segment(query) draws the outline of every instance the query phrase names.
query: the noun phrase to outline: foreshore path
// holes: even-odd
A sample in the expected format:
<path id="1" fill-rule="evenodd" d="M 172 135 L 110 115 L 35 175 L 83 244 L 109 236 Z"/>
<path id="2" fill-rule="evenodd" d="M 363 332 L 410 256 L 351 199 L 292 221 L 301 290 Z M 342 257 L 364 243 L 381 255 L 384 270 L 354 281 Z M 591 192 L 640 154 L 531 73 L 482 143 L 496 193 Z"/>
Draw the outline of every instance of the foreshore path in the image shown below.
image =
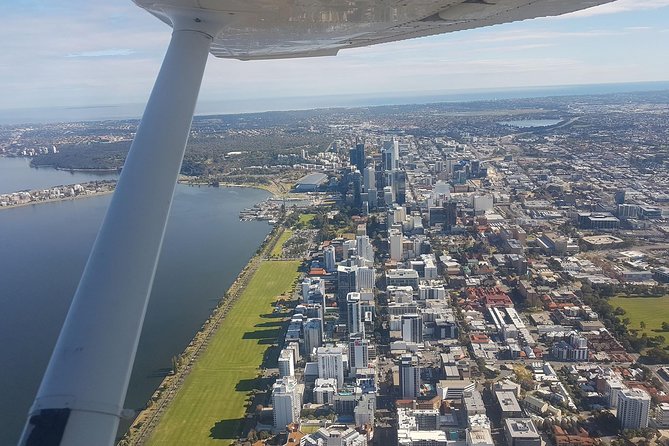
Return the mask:
<path id="1" fill-rule="evenodd" d="M 216 308 L 186 348 L 175 360 L 173 366 L 177 372 L 166 377 L 148 402 L 146 407 L 137 417 L 126 434 L 119 442 L 119 446 L 140 445 L 146 444 L 182 387 L 197 362 L 206 350 L 221 325 L 244 292 L 253 278 L 264 263 L 268 264 L 290 263 L 289 269 L 297 270 L 298 262 L 277 262 L 268 260 L 270 254 L 286 229 L 282 226 L 277 226 L 266 239 L 258 253 L 254 256 L 240 273 Z M 260 363 L 236 364 L 234 360 L 225 367 L 246 371 L 254 375 L 259 369 Z M 254 327 L 242 327 L 242 329 L 254 330 Z M 272 296 L 270 302 L 274 302 L 275 296 Z M 259 277 L 258 282 L 267 278 Z M 200 367 L 200 374 L 205 373 Z M 211 426 L 204 426 L 208 431 Z M 246 296 L 246 300 L 252 296 Z"/>

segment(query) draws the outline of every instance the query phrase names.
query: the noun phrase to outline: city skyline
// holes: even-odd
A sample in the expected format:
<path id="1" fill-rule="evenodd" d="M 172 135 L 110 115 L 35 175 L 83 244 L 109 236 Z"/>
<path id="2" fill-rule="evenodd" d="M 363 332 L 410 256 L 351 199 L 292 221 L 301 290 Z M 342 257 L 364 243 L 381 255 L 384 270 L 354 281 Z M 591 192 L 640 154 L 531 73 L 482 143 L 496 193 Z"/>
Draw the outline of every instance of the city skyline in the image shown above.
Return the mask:
<path id="1" fill-rule="evenodd" d="M 620 1 L 559 17 L 533 20 L 364 48 L 341 51 L 337 57 L 245 62 L 234 60 L 213 60 L 208 63 L 200 96 L 200 103 L 220 101 L 254 103 L 245 108 L 267 109 L 270 102 L 278 109 L 292 108 L 288 100 L 283 106 L 279 98 L 298 97 L 314 99 L 301 102 L 314 107 L 326 105 L 318 97 L 340 95 L 414 94 L 564 85 L 665 81 L 669 63 L 661 54 L 661 43 L 668 33 L 669 0 Z M 7 92 L 0 110 L 53 107 L 90 107 L 145 103 L 169 41 L 170 29 L 129 1 L 114 5 L 74 0 L 55 6 L 26 1 L 2 6 L 7 25 L 0 32 L 5 60 L 0 71 L 0 79 Z"/>

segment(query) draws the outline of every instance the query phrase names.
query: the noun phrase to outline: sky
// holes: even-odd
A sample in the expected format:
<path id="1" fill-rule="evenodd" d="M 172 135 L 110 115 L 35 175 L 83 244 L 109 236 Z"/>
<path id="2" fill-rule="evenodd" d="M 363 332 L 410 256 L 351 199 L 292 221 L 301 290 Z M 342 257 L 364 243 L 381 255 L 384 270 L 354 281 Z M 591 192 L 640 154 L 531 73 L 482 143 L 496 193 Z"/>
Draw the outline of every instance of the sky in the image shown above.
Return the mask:
<path id="1" fill-rule="evenodd" d="M 272 98 L 338 95 L 364 95 L 433 92 L 626 82 L 669 81 L 669 0 L 619 0 L 612 3 L 559 17 L 538 19 L 357 49 L 343 50 L 335 57 L 246 62 L 209 57 L 199 101 L 255 101 L 256 105 Z M 170 28 L 128 0 L 64 0 L 53 2 L 38 0 L 7 0 L 0 3 L 0 87 L 0 110 L 52 107 L 94 107 L 146 102 L 170 38 Z"/>

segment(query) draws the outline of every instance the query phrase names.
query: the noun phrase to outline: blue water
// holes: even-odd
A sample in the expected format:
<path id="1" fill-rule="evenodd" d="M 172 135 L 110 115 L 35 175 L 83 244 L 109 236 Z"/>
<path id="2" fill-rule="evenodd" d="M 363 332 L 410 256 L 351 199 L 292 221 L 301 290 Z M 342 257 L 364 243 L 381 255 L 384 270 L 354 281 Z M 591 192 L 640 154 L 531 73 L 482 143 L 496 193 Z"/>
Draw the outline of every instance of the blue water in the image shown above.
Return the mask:
<path id="1" fill-rule="evenodd" d="M 104 196 L 0 210 L 0 357 L 3 361 L 0 375 L 0 445 L 15 445 L 37 389 L 110 198 Z M 161 381 L 160 370 L 171 367 L 171 358 L 183 350 L 228 287 L 271 229 L 266 222 L 239 222 L 238 212 L 268 197 L 265 191 L 242 188 L 200 188 L 181 185 L 177 188 L 155 281 L 126 402 L 127 408 L 141 408 Z M 16 180 L 0 175 L 0 190 L 16 189 Z M 23 166 L 25 175 L 34 177 L 36 183 L 47 181 L 41 173 L 30 172 Z M 12 163 L 0 157 L 0 172 Z M 86 174 L 76 173 L 70 178 L 80 183 Z M 37 187 L 23 182 L 27 188 Z"/>
<path id="2" fill-rule="evenodd" d="M 561 122 L 561 119 L 528 119 L 526 120 L 517 120 L 505 121 L 499 122 L 499 124 L 518 128 L 531 128 L 546 127 L 555 125 Z"/>
<path id="3" fill-rule="evenodd" d="M 41 189 L 59 185 L 64 185 L 99 180 L 117 179 L 118 174 L 114 172 L 74 172 L 58 170 L 50 167 L 30 168 L 30 158 L 14 158 L 0 157 L 0 194 L 13 192 L 30 189 Z"/>

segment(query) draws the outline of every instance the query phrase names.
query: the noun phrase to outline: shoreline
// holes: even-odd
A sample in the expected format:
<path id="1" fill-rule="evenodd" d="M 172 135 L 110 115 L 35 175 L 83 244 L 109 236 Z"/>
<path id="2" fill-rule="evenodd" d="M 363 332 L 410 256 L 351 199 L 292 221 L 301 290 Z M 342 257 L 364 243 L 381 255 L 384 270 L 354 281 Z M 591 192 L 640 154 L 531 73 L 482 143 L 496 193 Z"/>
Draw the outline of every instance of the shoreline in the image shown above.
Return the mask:
<path id="1" fill-rule="evenodd" d="M 0 211 L 24 207 L 41 205 L 42 204 L 54 203 L 66 201 L 74 201 L 79 199 L 92 198 L 100 196 L 107 195 L 113 193 L 115 189 L 101 192 L 97 192 L 90 194 L 84 194 L 71 197 L 65 197 L 43 200 L 26 202 L 26 203 L 15 204 L 4 206 L 0 206 Z"/>
<path id="2" fill-rule="evenodd" d="M 0 211 L 43 204 L 60 202 L 65 201 L 72 201 L 80 199 L 91 198 L 110 194 L 115 191 L 115 186 L 113 189 L 104 191 L 87 194 L 83 194 L 75 196 L 62 197 L 44 200 L 30 201 L 25 203 L 6 205 L 8 206 L 0 206 Z M 262 190 L 270 193 L 272 197 L 278 197 L 277 193 L 268 188 L 252 184 L 221 183 L 219 186 L 215 186 L 208 183 L 192 183 L 179 180 L 176 184 L 193 187 L 200 187 L 202 186 L 214 188 L 218 187 L 235 188 L 246 188 Z M 15 191 L 7 194 L 22 192 L 33 192 L 31 191 Z M 58 188 L 63 186 L 54 186 Z"/>

